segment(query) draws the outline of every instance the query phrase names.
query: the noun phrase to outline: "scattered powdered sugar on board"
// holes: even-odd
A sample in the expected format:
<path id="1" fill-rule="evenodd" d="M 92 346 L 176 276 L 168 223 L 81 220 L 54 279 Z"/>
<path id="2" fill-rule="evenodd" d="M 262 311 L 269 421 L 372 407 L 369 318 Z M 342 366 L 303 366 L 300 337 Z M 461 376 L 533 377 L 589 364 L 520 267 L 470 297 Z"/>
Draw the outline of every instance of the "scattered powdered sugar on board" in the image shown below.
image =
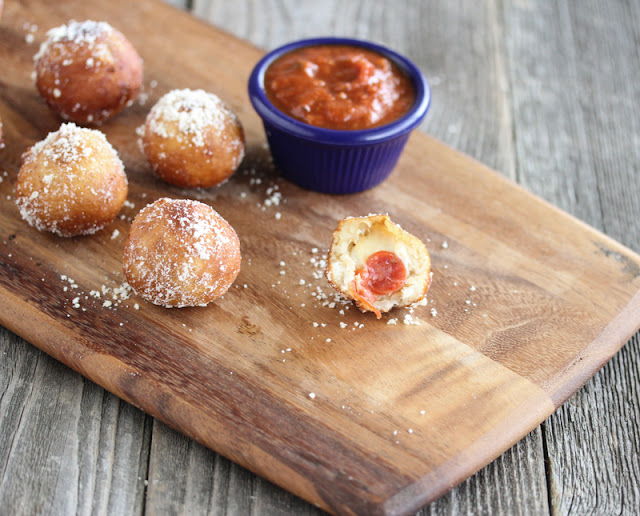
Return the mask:
<path id="1" fill-rule="evenodd" d="M 121 306 L 123 302 L 129 299 L 133 291 L 126 281 L 119 284 L 103 284 L 94 289 L 90 289 L 89 292 L 82 290 L 74 279 L 65 274 L 60 274 L 60 279 L 63 284 L 62 292 L 69 293 L 73 297 L 69 300 L 72 308 L 86 312 L 88 307 L 84 306 L 88 302 L 92 302 L 94 307 L 103 308 L 114 310 Z M 67 313 L 67 317 L 71 317 L 72 313 Z"/>
<path id="2" fill-rule="evenodd" d="M 362 331 L 366 326 L 372 331 L 379 331 L 377 324 L 413 326 L 421 326 L 424 322 L 414 314 L 417 308 L 426 306 L 428 302 L 426 297 L 410 306 L 397 308 L 386 315 L 386 322 L 371 319 L 369 314 L 361 312 L 352 300 L 348 299 L 330 285 L 325 276 L 327 261 L 327 250 L 315 246 L 306 251 L 301 249 L 292 251 L 289 258 L 285 257 L 274 264 L 274 275 L 270 286 L 290 303 L 289 309 L 307 312 L 306 316 L 313 334 L 307 338 L 323 345 L 341 344 L 341 337 L 355 331 Z M 363 318 L 354 321 L 354 314 L 361 314 Z"/>
<path id="3" fill-rule="evenodd" d="M 25 38 L 26 43 L 30 44 L 34 42 L 35 38 L 35 37 L 34 33 L 37 32 L 38 28 L 37 24 L 32 24 L 26 21 L 23 25 L 23 30 L 27 31 L 27 35 L 26 33 Z"/>
<path id="4" fill-rule="evenodd" d="M 238 172 L 244 176 L 248 176 L 248 184 L 254 192 L 260 196 L 255 205 L 261 212 L 267 212 L 272 209 L 273 218 L 278 221 L 282 220 L 283 216 L 281 208 L 287 201 L 280 188 L 281 177 L 277 176 L 273 177 L 268 175 L 264 175 L 259 173 L 255 166 L 244 169 Z M 238 194 L 241 200 L 249 199 L 249 191 L 242 191 Z M 263 164 L 267 167 L 271 167 L 272 163 L 270 155 Z"/>
<path id="5" fill-rule="evenodd" d="M 150 95 L 150 92 L 143 86 L 141 90 L 138 95 L 138 99 L 139 105 L 144 106 L 148 100 Z M 149 86 L 151 90 L 155 89 L 158 85 L 158 82 L 155 80 L 151 80 L 149 84 Z"/>
<path id="6" fill-rule="evenodd" d="M 403 321 L 405 325 L 421 325 L 421 324 L 420 320 L 412 316 L 412 315 L 408 313 L 404 315 L 404 317 Z"/>

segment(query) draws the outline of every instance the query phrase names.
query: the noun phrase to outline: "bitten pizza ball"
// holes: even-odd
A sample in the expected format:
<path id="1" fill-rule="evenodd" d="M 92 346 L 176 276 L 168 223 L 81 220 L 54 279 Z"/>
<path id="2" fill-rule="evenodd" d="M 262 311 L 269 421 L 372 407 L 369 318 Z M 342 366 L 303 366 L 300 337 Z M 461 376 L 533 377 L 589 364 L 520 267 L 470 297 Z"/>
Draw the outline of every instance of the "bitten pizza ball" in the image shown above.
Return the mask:
<path id="1" fill-rule="evenodd" d="M 62 124 L 60 129 L 34 145 L 23 154 L 21 167 L 16 183 L 16 201 L 23 219 L 39 230 L 49 231 L 64 237 L 94 233 L 112 221 L 126 200 L 128 185 L 123 165 L 116 152 L 107 140 L 104 134 L 96 130 L 81 128 L 72 123 Z"/>
<path id="2" fill-rule="evenodd" d="M 395 307 L 407 306 L 422 300 L 426 294 L 431 282 L 431 265 L 429 253 L 421 241 L 392 222 L 388 215 L 372 215 L 365 217 L 354 217 L 341 220 L 334 232 L 329 254 L 326 275 L 333 287 L 350 299 L 354 300 L 361 310 L 374 312 L 377 317 Z"/>
<path id="3" fill-rule="evenodd" d="M 118 113 L 138 95 L 142 83 L 143 69 L 142 60 L 132 45 L 123 34 L 106 23 L 88 20 L 83 22 L 71 21 L 67 24 L 49 30 L 46 39 L 34 57 L 37 89 L 50 108 L 63 118 L 81 124 L 98 125 Z"/>
<path id="4" fill-rule="evenodd" d="M 245 147 L 244 131 L 237 117 L 231 109 L 215 95 L 201 90 L 182 89 L 171 91 L 159 99 L 149 113 L 142 129 L 142 144 L 143 150 L 155 173 L 166 182 L 181 187 L 212 187 L 225 181 L 235 172 L 244 157 Z"/>
<path id="5" fill-rule="evenodd" d="M 138 295 L 152 303 L 169 308 L 180 307 L 203 306 L 225 294 L 236 278 L 240 270 L 241 258 L 239 240 L 233 228 L 209 205 L 192 200 L 162 198 L 142 209 L 133 221 L 125 247 L 123 262 L 123 270 L 127 281 Z"/>

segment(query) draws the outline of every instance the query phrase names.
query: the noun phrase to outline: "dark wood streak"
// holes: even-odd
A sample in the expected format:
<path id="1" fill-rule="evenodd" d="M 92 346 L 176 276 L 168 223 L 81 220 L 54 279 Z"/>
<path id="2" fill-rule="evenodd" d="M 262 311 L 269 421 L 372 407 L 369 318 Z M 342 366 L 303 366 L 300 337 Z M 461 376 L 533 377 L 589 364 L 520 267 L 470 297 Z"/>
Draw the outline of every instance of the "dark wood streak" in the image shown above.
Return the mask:
<path id="1" fill-rule="evenodd" d="M 269 472 L 258 463 L 251 465 L 251 455 L 245 455 L 243 448 L 257 447 L 292 471 L 323 481 L 316 486 L 322 499 L 331 503 L 328 507 L 335 512 L 353 511 L 360 514 L 373 513 L 378 502 L 373 501 L 383 493 L 371 491 L 371 486 L 384 486 L 389 489 L 395 489 L 388 481 L 393 468 L 375 460 L 361 464 L 359 451 L 344 445 L 342 436 L 306 417 L 304 412 L 283 404 L 278 396 L 268 393 L 256 380 L 238 374 L 231 376 L 223 365 L 198 353 L 184 336 L 171 332 L 171 327 L 164 325 L 150 326 L 132 318 L 116 334 L 107 330 L 113 323 L 113 313 L 89 305 L 86 312 L 74 315 L 70 325 L 82 339 L 87 350 L 117 360 L 125 369 L 111 379 L 117 395 L 137 405 L 144 403 L 145 410 L 175 428 L 185 430 L 195 439 L 267 476 Z M 12 285 L 7 279 L 18 274 L 23 280 L 17 290 L 14 284 L 11 290 L 25 297 L 26 302 L 41 307 L 43 314 L 60 319 L 61 306 L 55 301 L 59 294 L 53 273 L 46 274 L 42 290 L 35 280 L 44 272 L 36 265 L 0 269 L 9 273 L 2 276 L 2 283 Z M 209 421 L 225 421 L 224 426 L 235 429 L 234 445 L 216 441 L 215 436 L 220 429 L 209 434 L 188 429 L 195 423 L 193 416 L 182 414 L 181 405 L 186 405 Z M 95 374 L 79 369 L 99 384 L 103 384 L 103 373 Z M 291 450 L 283 454 L 280 444 L 283 440 L 291 445 Z M 72 354 L 72 350 L 60 349 L 56 354 L 60 357 Z M 334 468 L 336 463 L 350 465 L 337 473 Z M 154 401 L 147 399 L 149 391 L 155 391 Z M 239 438 L 252 433 L 252 442 Z M 341 477 L 358 479 L 343 483 Z M 335 486 L 347 486 L 343 492 Z M 17 326 L 17 331 L 24 334 L 25 330 Z M 277 476 L 270 479 L 277 482 L 281 479 Z M 410 480 L 399 478 L 404 484 Z M 48 351 L 50 343 L 43 347 Z"/>

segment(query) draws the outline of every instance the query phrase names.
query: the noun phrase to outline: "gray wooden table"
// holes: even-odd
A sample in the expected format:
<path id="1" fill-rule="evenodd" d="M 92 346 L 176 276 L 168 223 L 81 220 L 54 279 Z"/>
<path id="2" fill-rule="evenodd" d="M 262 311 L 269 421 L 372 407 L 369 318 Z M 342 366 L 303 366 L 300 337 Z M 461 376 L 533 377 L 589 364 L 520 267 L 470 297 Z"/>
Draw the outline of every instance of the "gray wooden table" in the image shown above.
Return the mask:
<path id="1" fill-rule="evenodd" d="M 640 2 L 633 0 L 600 1 L 498 0 L 375 0 L 363 1 L 347 0 L 196 0 L 177 5 L 267 50 L 295 38 L 326 34 L 349 35 L 381 42 L 407 55 L 422 68 L 433 89 L 433 105 L 422 129 L 456 149 L 471 155 L 639 253 L 640 247 Z M 283 514 L 300 515 L 320 513 L 315 508 L 171 430 L 78 375 L 8 331 L 0 327 L 0 514 Z M 638 514 L 640 503 L 640 337 L 638 333 L 590 382 L 542 425 L 490 465 L 419 514 Z"/>

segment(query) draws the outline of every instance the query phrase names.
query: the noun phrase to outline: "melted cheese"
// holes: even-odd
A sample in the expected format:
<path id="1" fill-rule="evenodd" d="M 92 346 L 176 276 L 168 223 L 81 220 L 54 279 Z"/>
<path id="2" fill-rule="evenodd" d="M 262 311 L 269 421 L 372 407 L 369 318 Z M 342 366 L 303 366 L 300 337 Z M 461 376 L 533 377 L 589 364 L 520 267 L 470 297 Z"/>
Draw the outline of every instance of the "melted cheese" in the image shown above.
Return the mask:
<path id="1" fill-rule="evenodd" d="M 397 247 L 397 239 L 380 224 L 371 228 L 371 230 L 360 237 L 350 250 L 350 254 L 355 266 L 356 270 L 364 266 L 368 257 L 379 251 L 385 251 L 396 252 Z"/>

